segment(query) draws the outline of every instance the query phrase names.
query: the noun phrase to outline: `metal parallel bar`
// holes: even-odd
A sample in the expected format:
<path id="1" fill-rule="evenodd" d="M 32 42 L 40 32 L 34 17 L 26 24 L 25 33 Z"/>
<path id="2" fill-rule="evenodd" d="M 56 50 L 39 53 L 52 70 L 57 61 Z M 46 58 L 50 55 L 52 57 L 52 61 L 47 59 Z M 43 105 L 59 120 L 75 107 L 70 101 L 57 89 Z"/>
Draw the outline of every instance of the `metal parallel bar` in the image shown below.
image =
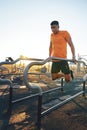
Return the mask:
<path id="1" fill-rule="evenodd" d="M 13 104 L 16 103 L 20 102 L 24 100 L 31 99 L 39 96 L 39 93 L 35 94 L 33 94 L 33 95 L 22 98 L 12 101 Z M 55 91 L 59 89 L 61 89 L 61 87 L 56 87 L 58 88 L 51 89 L 47 91 L 41 93 L 44 94 L 49 93 L 53 91 Z"/>
<path id="2" fill-rule="evenodd" d="M 26 60 L 37 61 L 38 63 L 38 61 L 42 62 L 40 61 L 44 62 L 48 62 L 52 60 L 63 60 L 73 62 L 75 62 L 71 59 L 62 58 L 52 57 L 48 57 L 47 59 L 43 59 L 35 58 L 19 58 L 10 62 L 6 61 L 0 62 L 0 65 L 9 64 L 14 64 L 19 61 L 22 60 Z M 80 60 L 76 60 L 76 62 L 78 62 L 82 63 L 87 66 L 85 62 Z"/>
<path id="3" fill-rule="evenodd" d="M 23 73 L 9 73 L 7 74 L 0 74 L 0 76 L 6 76 L 19 75 L 23 75 Z M 45 73 L 33 73 L 29 73 L 27 74 L 34 75 L 45 75 Z M 46 74 L 50 74 L 48 73 L 46 73 Z"/>
<path id="4" fill-rule="evenodd" d="M 6 61 L 2 62 L 0 62 L 0 67 L 1 65 L 10 64 L 14 64 L 19 61 L 20 61 L 20 58 L 17 59 L 11 62 Z"/>
<path id="5" fill-rule="evenodd" d="M 47 91 L 41 93 L 44 94 L 49 93 L 55 91 L 59 89 L 61 89 L 61 87 L 56 87 L 58 88 L 54 88 Z"/>
<path id="6" fill-rule="evenodd" d="M 59 108 L 67 103 L 76 97 L 84 93 L 84 91 L 82 91 L 74 95 L 69 98 L 68 98 L 65 100 L 59 103 L 52 107 L 51 107 L 43 112 L 41 113 L 41 117 L 43 117 L 47 115 L 53 111 Z"/>
<path id="7" fill-rule="evenodd" d="M 17 62 L 21 60 L 25 60 L 38 61 L 43 61 L 45 59 L 33 58 L 18 58 L 18 59 L 11 61 L 12 62 L 6 61 L 0 62 L 0 67 L 1 65 L 10 64 L 15 64 Z"/>
<path id="8" fill-rule="evenodd" d="M 15 100 L 12 101 L 13 105 L 15 103 L 18 103 L 24 100 L 32 99 L 33 98 L 38 97 L 39 94 L 34 94 L 34 95 L 23 97 L 25 98 L 22 98 Z"/>
<path id="9" fill-rule="evenodd" d="M 37 61 L 43 61 L 45 59 L 33 58 L 21 58 L 21 60 L 26 60 Z"/>

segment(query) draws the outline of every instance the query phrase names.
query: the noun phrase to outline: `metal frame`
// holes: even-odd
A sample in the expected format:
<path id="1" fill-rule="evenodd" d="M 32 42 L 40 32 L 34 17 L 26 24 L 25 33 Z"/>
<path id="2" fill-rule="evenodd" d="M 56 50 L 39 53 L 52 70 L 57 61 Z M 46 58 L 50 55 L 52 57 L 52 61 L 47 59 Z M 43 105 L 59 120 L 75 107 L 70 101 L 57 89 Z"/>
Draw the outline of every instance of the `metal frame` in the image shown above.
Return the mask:
<path id="1" fill-rule="evenodd" d="M 48 57 L 48 58 L 41 62 L 33 62 L 27 65 L 27 66 L 24 71 L 24 81 L 26 86 L 33 90 L 34 89 L 38 89 L 39 94 L 38 97 L 38 110 L 37 125 L 37 129 L 40 130 L 41 128 L 41 118 L 45 116 L 51 112 L 57 109 L 70 101 L 76 97 L 82 94 L 83 94 L 84 97 L 85 95 L 85 84 L 83 81 L 83 90 L 74 95 L 69 98 L 68 98 L 60 103 L 59 103 L 54 106 L 43 112 L 41 112 L 42 108 L 42 94 L 43 96 L 42 89 L 38 86 L 32 86 L 30 85 L 27 77 L 28 77 L 28 70 L 34 65 L 44 65 L 44 64 L 53 60 L 63 60 L 71 62 L 74 62 L 73 60 L 69 59 L 60 58 L 52 57 Z M 84 65 L 86 64 L 82 61 L 76 61 L 76 62 L 83 63 L 84 63 Z"/>
<path id="2" fill-rule="evenodd" d="M 59 103 L 52 107 L 51 107 L 47 110 L 42 112 L 42 98 L 43 94 L 53 91 L 54 91 L 61 88 L 62 86 L 62 89 L 60 90 L 63 90 L 63 80 L 61 80 L 61 87 L 59 88 L 52 89 L 47 91 L 43 92 L 40 86 L 34 86 L 29 83 L 28 76 L 28 72 L 30 68 L 34 65 L 44 65 L 44 64 L 53 60 L 63 60 L 71 62 L 73 62 L 73 60 L 69 59 L 60 58 L 52 57 L 48 57 L 48 58 L 44 60 L 42 59 L 31 58 L 27 60 L 34 60 L 37 62 L 32 62 L 26 66 L 25 70 L 24 68 L 24 74 L 23 72 L 24 78 L 24 82 L 26 86 L 32 90 L 35 89 L 33 90 L 37 89 L 38 91 L 38 93 L 34 95 L 25 97 L 20 99 L 18 99 L 14 101 L 12 101 L 12 85 L 11 81 L 5 80 L 7 81 L 3 80 L 1 83 L 1 84 L 5 84 L 5 83 L 9 85 L 10 85 L 10 91 L 9 106 L 11 111 L 12 105 L 13 104 L 14 104 L 18 102 L 20 102 L 24 100 L 32 98 L 36 96 L 38 96 L 38 107 L 37 122 L 37 129 L 40 130 L 41 128 L 41 121 L 42 117 L 46 116 L 47 115 L 51 112 L 59 108 L 65 104 L 69 102 L 76 97 L 82 94 L 84 97 L 85 95 L 85 82 L 87 81 L 83 81 L 83 90 L 72 96 Z M 1 62 L 0 65 L 7 64 L 13 64 L 22 59 L 20 59 L 20 58 L 16 60 L 11 62 Z M 84 63 L 85 66 L 85 63 L 82 61 L 77 61 L 75 62 Z"/>
<path id="3" fill-rule="evenodd" d="M 12 94 L 13 90 L 13 82 L 12 84 L 11 80 L 7 79 L 4 79 L 0 78 L 0 85 L 9 85 L 10 86 L 9 89 L 9 106 L 8 110 L 11 114 L 12 106 L 12 96 L 13 92 Z M 32 58 L 19 58 L 15 60 L 10 62 L 8 61 L 6 61 L 0 62 L 0 66 L 5 65 L 9 65 L 14 64 L 19 61 L 22 60 L 27 60 L 31 61 L 29 60 L 34 61 L 42 61 L 44 59 Z M 9 73 L 8 75 L 10 75 Z"/>

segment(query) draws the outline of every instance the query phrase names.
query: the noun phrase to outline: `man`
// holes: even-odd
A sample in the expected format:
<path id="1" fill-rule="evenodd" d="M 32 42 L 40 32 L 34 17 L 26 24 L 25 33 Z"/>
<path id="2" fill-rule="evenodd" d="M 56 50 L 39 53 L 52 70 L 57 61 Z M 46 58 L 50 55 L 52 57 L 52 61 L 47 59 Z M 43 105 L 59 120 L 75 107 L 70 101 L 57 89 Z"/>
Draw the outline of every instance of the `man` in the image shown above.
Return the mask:
<path id="1" fill-rule="evenodd" d="M 59 22 L 57 21 L 52 21 L 50 25 L 51 25 L 51 29 L 53 33 L 52 32 L 51 37 L 49 51 L 49 56 L 54 57 L 63 58 L 67 58 L 67 42 L 69 46 L 70 46 L 72 55 L 72 60 L 75 61 L 75 50 L 70 34 L 66 31 L 60 31 L 59 28 Z M 73 75 L 72 72 L 69 68 L 68 62 L 66 61 L 60 60 L 62 61 L 58 60 L 53 60 L 52 63 L 51 74 L 52 72 L 52 80 L 54 80 L 58 78 L 64 77 L 66 82 L 70 81 L 72 76 L 73 79 Z M 58 73 L 61 71 L 63 73 Z"/>

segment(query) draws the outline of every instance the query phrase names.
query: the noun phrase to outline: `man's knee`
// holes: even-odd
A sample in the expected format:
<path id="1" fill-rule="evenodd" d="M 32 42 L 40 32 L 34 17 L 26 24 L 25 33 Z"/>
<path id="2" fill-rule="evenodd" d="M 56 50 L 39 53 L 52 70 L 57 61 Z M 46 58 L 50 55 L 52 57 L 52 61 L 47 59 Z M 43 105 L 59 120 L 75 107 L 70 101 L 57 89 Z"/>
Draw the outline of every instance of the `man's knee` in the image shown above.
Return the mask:
<path id="1" fill-rule="evenodd" d="M 52 74 L 52 80 L 54 80 L 58 78 L 58 74 L 57 73 L 53 73 L 55 74 Z"/>
<path id="2" fill-rule="evenodd" d="M 72 79 L 71 78 L 70 74 L 65 74 L 65 81 L 68 82 Z"/>

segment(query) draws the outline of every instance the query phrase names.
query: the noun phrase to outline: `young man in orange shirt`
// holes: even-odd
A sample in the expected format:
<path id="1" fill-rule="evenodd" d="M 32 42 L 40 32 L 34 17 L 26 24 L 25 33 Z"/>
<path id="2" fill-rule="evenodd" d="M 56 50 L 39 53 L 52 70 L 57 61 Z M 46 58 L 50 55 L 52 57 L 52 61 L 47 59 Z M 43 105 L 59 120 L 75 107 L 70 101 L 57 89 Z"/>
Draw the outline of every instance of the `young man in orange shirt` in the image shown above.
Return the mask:
<path id="1" fill-rule="evenodd" d="M 72 60 L 75 61 L 75 50 L 70 34 L 66 31 L 60 31 L 59 28 L 59 22 L 57 21 L 52 21 L 50 25 L 51 25 L 51 29 L 53 33 L 52 32 L 51 37 L 49 51 L 49 56 L 54 57 L 63 58 L 67 58 L 67 42 L 69 46 L 70 46 L 72 55 Z M 66 82 L 70 81 L 72 77 L 73 80 L 73 74 L 71 70 L 69 68 L 68 62 L 66 61 L 60 60 L 62 61 L 58 60 L 60 61 L 52 61 L 52 69 L 51 67 L 52 80 L 54 80 L 58 78 L 64 77 Z M 58 73 L 61 71 L 63 73 Z"/>

